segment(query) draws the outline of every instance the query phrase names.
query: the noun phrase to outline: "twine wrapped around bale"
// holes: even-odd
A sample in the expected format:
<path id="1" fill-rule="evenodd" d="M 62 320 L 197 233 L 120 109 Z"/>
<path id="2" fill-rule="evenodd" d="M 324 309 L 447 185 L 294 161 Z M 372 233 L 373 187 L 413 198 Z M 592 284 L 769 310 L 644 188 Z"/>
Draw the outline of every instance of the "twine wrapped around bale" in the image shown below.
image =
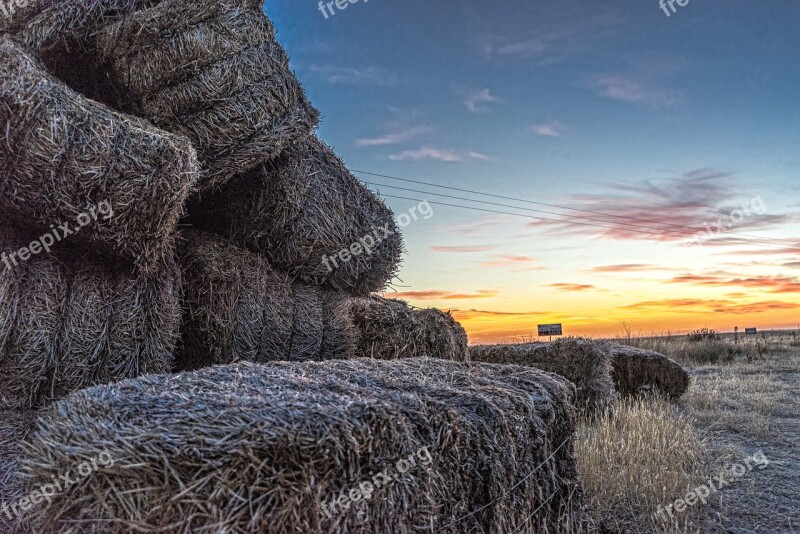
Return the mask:
<path id="1" fill-rule="evenodd" d="M 168 372 L 172 367 L 174 349 L 180 325 L 179 274 L 174 259 L 166 260 L 157 275 L 137 275 L 128 268 L 79 256 L 58 258 L 44 254 L 17 265 L 0 265 L 0 373 L 3 377 L 0 393 L 4 408 L 22 410 L 39 408 L 77 389 L 143 374 Z M 3 257 L 27 243 L 27 237 L 14 230 L 0 227 L 0 253 Z"/>
<path id="2" fill-rule="evenodd" d="M 483 345 L 470 347 L 470 356 L 473 361 L 531 366 L 546 371 L 556 373 L 576 384 L 578 400 L 593 409 L 601 408 L 615 402 L 617 398 L 612 377 L 612 364 L 607 352 L 592 340 L 584 338 L 563 338 L 551 343 L 533 343 L 502 345 Z"/>
<path id="3" fill-rule="evenodd" d="M 469 351 L 466 330 L 449 314 L 436 309 L 415 309 L 402 301 L 373 296 L 364 298 L 352 298 L 349 302 L 349 311 L 356 333 L 356 355 L 360 357 L 369 357 L 388 360 L 393 359 L 424 356 L 464 362 L 469 360 Z"/>
<path id="4" fill-rule="evenodd" d="M 202 202 L 191 205 L 189 221 L 196 226 L 225 237 L 237 244 L 267 257 L 274 266 L 287 271 L 303 281 L 362 296 L 381 289 L 396 273 L 403 250 L 402 238 L 390 209 L 355 177 L 329 147 L 315 137 L 310 140 L 291 148 L 275 160 L 231 181 L 214 194 L 204 195 Z"/>
<path id="5" fill-rule="evenodd" d="M 106 27 L 97 37 L 98 50 L 114 82 L 118 100 L 125 103 L 125 109 L 151 120 L 158 126 L 187 136 L 197 149 L 205 171 L 200 187 L 207 191 L 277 155 L 286 148 L 310 136 L 318 121 L 318 113 L 310 104 L 301 85 L 292 72 L 285 52 L 275 39 L 274 29 L 257 0 L 200 0 L 189 7 L 184 0 L 164 0 L 149 8 L 133 11 Z"/>
<path id="6" fill-rule="evenodd" d="M 26 226 L 40 235 L 48 234 L 51 247 L 64 240 L 71 249 L 76 243 L 121 256 L 145 270 L 154 269 L 171 250 L 172 239 L 186 199 L 193 189 L 198 170 L 195 153 L 188 140 L 156 129 L 143 121 L 116 113 L 79 95 L 48 74 L 40 63 L 9 39 L 0 36 L 0 209 L 0 223 L 9 226 Z"/>
<path id="7" fill-rule="evenodd" d="M 688 390 L 690 383 L 690 377 L 687 371 L 679 364 L 673 360 L 657 352 L 629 346 L 604 343 L 603 346 L 610 356 L 613 366 L 612 375 L 617 392 L 621 395 L 628 395 L 633 396 L 652 391 L 656 391 L 673 399 L 679 398 Z"/>
<path id="8" fill-rule="evenodd" d="M 21 470 L 31 487 L 74 469 L 78 462 L 105 454 L 114 464 L 97 470 L 31 512 L 29 518 L 37 533 L 59 532 L 68 526 L 74 532 L 313 532 L 545 532 L 564 531 L 580 517 L 581 496 L 572 449 L 575 420 L 574 387 L 561 377 L 530 368 L 461 363 L 424 358 L 389 361 L 365 359 L 313 363 L 235 364 L 172 376 L 151 376 L 77 392 L 43 414 Z"/>
<path id="9" fill-rule="evenodd" d="M 184 311 L 181 346 L 176 357 L 178 370 L 197 369 L 207 366 L 244 361 L 258 362 L 319 360 L 350 357 L 352 353 L 353 332 L 346 310 L 347 298 L 335 293 L 295 282 L 289 274 L 274 269 L 263 257 L 229 243 L 221 238 L 197 231 L 186 231 L 180 247 L 180 261 L 182 269 L 182 296 Z"/>

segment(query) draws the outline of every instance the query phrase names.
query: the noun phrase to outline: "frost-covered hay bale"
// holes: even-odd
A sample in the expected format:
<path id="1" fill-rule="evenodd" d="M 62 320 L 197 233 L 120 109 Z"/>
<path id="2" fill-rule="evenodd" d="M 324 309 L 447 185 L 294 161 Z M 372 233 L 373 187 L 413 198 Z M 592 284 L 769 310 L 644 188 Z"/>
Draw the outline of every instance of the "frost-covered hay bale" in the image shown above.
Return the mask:
<path id="1" fill-rule="evenodd" d="M 9 408 L 19 409 L 38 408 L 77 389 L 149 373 L 162 373 L 171 370 L 180 324 L 179 273 L 173 259 L 166 261 L 156 275 L 137 275 L 128 267 L 94 261 L 83 257 L 59 258 L 49 255 L 40 255 L 18 265 L 0 265 L 0 373 L 3 377 L 0 387 L 0 396 Z M 7 258 L 8 251 L 17 249 L 28 240 L 16 231 L 0 227 L 0 255 Z"/>
<path id="2" fill-rule="evenodd" d="M 316 137 L 289 149 L 280 157 L 232 180 L 218 191 L 202 196 L 201 202 L 193 202 L 189 207 L 190 222 L 196 226 L 225 237 L 238 245 L 263 255 L 275 266 L 306 282 L 361 296 L 382 289 L 395 274 L 403 251 L 402 237 L 391 210 L 349 171 L 331 149 Z"/>
<path id="3" fill-rule="evenodd" d="M 150 8 L 133 11 L 98 34 L 99 54 L 107 64 L 118 93 L 117 97 L 127 109 L 152 121 L 158 126 L 187 136 L 197 149 L 205 171 L 200 185 L 202 190 L 209 190 L 277 155 L 286 148 L 308 137 L 317 125 L 318 113 L 310 104 L 301 85 L 289 67 L 288 57 L 276 40 L 273 26 L 262 10 L 262 2 L 251 0 L 202 0 L 189 4 L 184 0 L 164 0 Z"/>
<path id="4" fill-rule="evenodd" d="M 673 360 L 657 352 L 634 347 L 606 343 L 605 347 L 610 355 L 613 366 L 613 371 L 612 375 L 617 392 L 622 395 L 636 395 L 654 390 L 675 399 L 679 398 L 689 389 L 690 377 L 687 371 L 679 364 Z"/>
<path id="5" fill-rule="evenodd" d="M 170 252 L 173 236 L 186 199 L 193 189 L 198 170 L 195 153 L 187 139 L 159 130 L 141 120 L 119 114 L 78 94 L 47 73 L 43 65 L 9 39 L 0 36 L 0 176 L 0 224 L 35 229 L 42 239 L 37 248 L 63 246 L 71 248 L 77 243 L 121 256 L 145 270 L 153 268 Z"/>
<path id="6" fill-rule="evenodd" d="M 469 360 L 469 351 L 466 332 L 462 326 L 449 314 L 436 309 L 417 309 L 400 300 L 388 299 L 376 296 L 362 298 L 352 298 L 349 302 L 350 314 L 355 330 L 356 347 L 355 354 L 361 357 L 370 357 L 380 359 L 393 359 L 424 356 L 464 362 Z"/>
<path id="7" fill-rule="evenodd" d="M 184 370 L 243 361 L 257 362 L 321 360 L 352 357 L 352 327 L 346 312 L 347 298 L 338 294 L 295 282 L 290 274 L 275 269 L 261 256 L 231 244 L 219 237 L 197 231 L 186 231 L 180 249 L 180 261 L 182 268 L 184 323 L 182 330 L 182 345 L 177 355 L 177 369 Z"/>
<path id="8" fill-rule="evenodd" d="M 172 376 L 152 376 L 82 391 L 53 406 L 42 418 L 23 470 L 33 486 L 104 452 L 114 461 L 113 467 L 98 470 L 32 512 L 37 533 L 58 532 L 69 525 L 76 532 L 125 532 L 165 530 L 172 532 L 414 532 L 557 532 L 569 527 L 580 515 L 581 499 L 572 448 L 575 419 L 574 387 L 561 377 L 530 368 L 461 363 L 426 358 L 385 361 L 366 359 L 315 363 L 235 364 Z"/>
<path id="9" fill-rule="evenodd" d="M 475 361 L 503 364 L 511 364 L 531 366 L 563 376 L 575 384 L 577 388 L 578 400 L 594 408 L 601 408 L 616 400 L 611 361 L 605 350 L 592 340 L 581 338 L 563 338 L 551 343 L 533 343 L 502 345 L 486 345 L 470 347 L 470 357 Z"/>

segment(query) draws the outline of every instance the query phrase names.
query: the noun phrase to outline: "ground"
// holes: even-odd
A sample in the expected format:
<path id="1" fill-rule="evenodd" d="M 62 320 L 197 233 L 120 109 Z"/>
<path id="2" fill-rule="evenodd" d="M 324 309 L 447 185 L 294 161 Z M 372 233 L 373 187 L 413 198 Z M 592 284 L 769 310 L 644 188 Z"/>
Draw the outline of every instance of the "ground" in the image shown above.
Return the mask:
<path id="1" fill-rule="evenodd" d="M 736 343 L 729 337 L 689 342 L 685 336 L 629 339 L 623 342 L 655 349 L 681 361 L 692 377 L 691 389 L 675 404 L 657 398 L 623 403 L 606 418 L 594 418 L 582 424 L 576 449 L 579 467 L 585 479 L 587 507 L 602 532 L 698 532 L 742 534 L 747 533 L 800 533 L 800 335 L 781 331 Z M 679 513 L 657 515 L 658 505 L 665 507 L 726 472 L 735 464 L 745 465 L 745 458 L 750 458 L 751 469 L 739 477 L 723 476 L 730 481 L 722 490 L 710 492 L 706 505 L 698 503 Z"/>

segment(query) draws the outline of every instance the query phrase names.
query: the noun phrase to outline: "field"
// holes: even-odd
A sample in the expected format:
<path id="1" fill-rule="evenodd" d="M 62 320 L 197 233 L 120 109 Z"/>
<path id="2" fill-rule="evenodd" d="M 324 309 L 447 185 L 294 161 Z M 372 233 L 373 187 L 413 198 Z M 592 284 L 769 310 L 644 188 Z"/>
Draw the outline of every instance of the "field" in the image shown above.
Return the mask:
<path id="1" fill-rule="evenodd" d="M 686 336 L 624 337 L 613 341 L 660 351 L 688 368 L 693 379 L 689 392 L 675 405 L 657 397 L 623 402 L 612 411 L 582 422 L 576 447 L 580 471 L 583 476 L 589 512 L 600 532 L 642 532 L 785 533 L 800 532 L 800 335 L 795 332 L 769 332 L 755 337 L 704 336 L 692 341 Z"/>

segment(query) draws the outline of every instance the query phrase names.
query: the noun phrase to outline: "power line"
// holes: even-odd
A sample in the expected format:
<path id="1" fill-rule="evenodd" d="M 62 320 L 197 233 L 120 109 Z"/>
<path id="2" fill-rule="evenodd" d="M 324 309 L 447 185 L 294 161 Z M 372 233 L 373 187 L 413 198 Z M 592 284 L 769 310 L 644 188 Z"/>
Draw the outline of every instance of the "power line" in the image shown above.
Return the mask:
<path id="1" fill-rule="evenodd" d="M 697 232 L 698 228 L 671 223 L 609 213 L 540 202 L 488 193 L 467 189 L 447 186 L 426 182 L 366 171 L 352 170 L 354 173 L 400 181 L 477 195 L 554 208 L 598 215 L 626 220 L 669 226 Z M 768 241 L 793 247 L 797 247 L 797 242 L 776 238 L 772 238 L 747 234 L 729 233 L 727 236 L 748 238 Z M 477 202 L 483 202 L 477 200 L 465 199 Z M 603 221 L 612 224 L 616 224 L 611 221 Z M 563 215 L 569 217 L 568 213 Z M 517 207 L 516 209 L 526 209 Z"/>

